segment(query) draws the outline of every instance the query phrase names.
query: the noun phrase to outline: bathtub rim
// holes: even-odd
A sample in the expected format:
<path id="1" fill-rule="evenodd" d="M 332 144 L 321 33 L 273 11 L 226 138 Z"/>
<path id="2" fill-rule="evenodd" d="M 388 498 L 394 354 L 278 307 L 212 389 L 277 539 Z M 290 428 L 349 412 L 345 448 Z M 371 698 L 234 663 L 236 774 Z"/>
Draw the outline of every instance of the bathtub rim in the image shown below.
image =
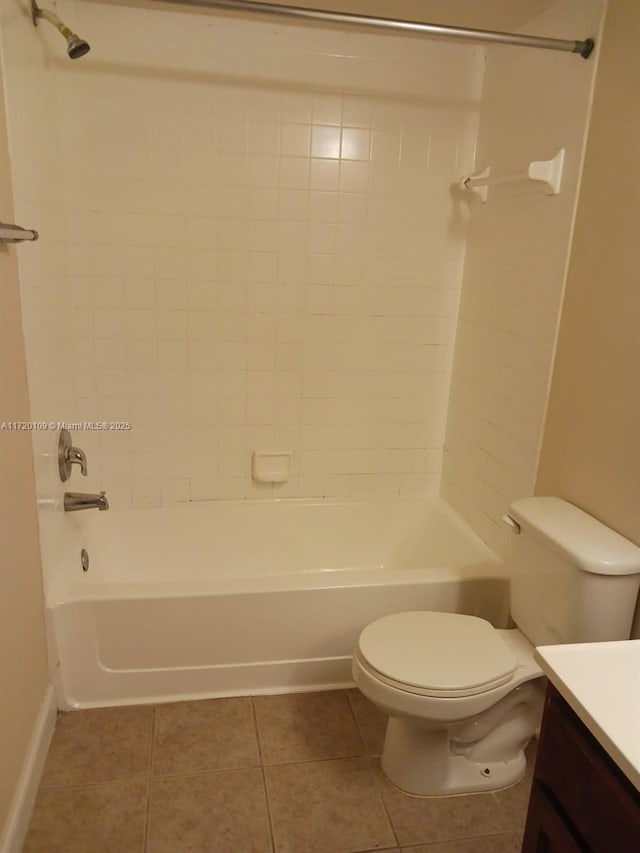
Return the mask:
<path id="1" fill-rule="evenodd" d="M 473 559 L 454 560 L 445 563 L 441 561 L 416 566 L 395 568 L 371 562 L 365 564 L 306 568 L 294 571 L 288 569 L 260 574 L 243 572 L 235 576 L 203 578 L 194 576 L 167 578 L 161 569 L 161 579 L 139 577 L 110 579 L 101 575 L 98 581 L 90 571 L 84 575 L 79 568 L 71 571 L 68 561 L 76 561 L 75 546 L 99 547 L 99 540 L 94 542 L 92 528 L 102 521 L 102 514 L 85 519 L 72 518 L 75 535 L 80 534 L 83 541 L 69 542 L 66 554 L 60 558 L 65 565 L 58 577 L 44 578 L 46 607 L 54 607 L 67 601 L 154 596 L 164 597 L 209 594 L 231 594 L 241 592 L 320 588 L 366 584 L 413 583 L 424 571 L 448 581 L 456 571 L 465 577 L 508 577 L 507 567 L 465 520 L 442 497 L 413 497 L 352 499 L 344 498 L 292 498 L 204 501 L 157 506 L 136 506 L 116 508 L 113 515 L 135 517 L 139 514 L 146 519 L 176 513 L 180 519 L 194 512 L 216 512 L 217 508 L 242 512 L 245 507 L 251 510 L 264 509 L 277 512 L 289 508 L 301 510 L 378 507 L 387 505 L 425 510 L 425 516 L 431 523 L 441 515 L 449 529 L 459 533 L 473 555 Z"/>
<path id="2" fill-rule="evenodd" d="M 456 567 L 441 566 L 405 569 L 355 568 L 331 569 L 263 576 L 242 576 L 235 578 L 219 578 L 208 580 L 161 581 L 147 582 L 93 582 L 89 580 L 71 584 L 66 596 L 53 597 L 45 604 L 48 610 L 72 602 L 111 601 L 133 599 L 195 598 L 205 595 L 226 596 L 259 593 L 264 594 L 295 591 L 395 585 L 401 586 L 414 584 L 423 580 L 435 582 L 448 582 L 476 580 L 500 581 L 509 582 L 510 574 L 506 565 L 495 557 L 472 565 Z"/>

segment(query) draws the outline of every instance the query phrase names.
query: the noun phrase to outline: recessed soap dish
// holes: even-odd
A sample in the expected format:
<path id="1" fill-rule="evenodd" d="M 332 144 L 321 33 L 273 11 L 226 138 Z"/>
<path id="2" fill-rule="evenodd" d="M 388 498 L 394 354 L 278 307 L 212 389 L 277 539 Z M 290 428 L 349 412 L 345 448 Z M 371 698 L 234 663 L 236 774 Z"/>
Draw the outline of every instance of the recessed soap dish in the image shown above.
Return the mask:
<path id="1" fill-rule="evenodd" d="M 260 449 L 254 450 L 252 460 L 252 477 L 254 481 L 266 483 L 282 483 L 290 479 L 293 455 L 293 450 L 271 449 Z"/>

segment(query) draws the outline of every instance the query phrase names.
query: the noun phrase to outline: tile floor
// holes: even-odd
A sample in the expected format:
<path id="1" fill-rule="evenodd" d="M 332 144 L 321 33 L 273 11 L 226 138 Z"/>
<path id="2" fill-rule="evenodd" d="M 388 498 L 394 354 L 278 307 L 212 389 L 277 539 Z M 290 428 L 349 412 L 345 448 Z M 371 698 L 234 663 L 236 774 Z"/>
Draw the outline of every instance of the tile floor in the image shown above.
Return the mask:
<path id="1" fill-rule="evenodd" d="M 515 853 L 519 851 L 531 777 L 502 792 L 444 798 L 415 798 L 402 793 L 387 781 L 378 766 L 386 718 L 357 691 L 345 691 L 219 699 L 156 705 L 60 713 L 23 853 L 299 853 L 341 853 L 376 850 L 391 853 Z"/>

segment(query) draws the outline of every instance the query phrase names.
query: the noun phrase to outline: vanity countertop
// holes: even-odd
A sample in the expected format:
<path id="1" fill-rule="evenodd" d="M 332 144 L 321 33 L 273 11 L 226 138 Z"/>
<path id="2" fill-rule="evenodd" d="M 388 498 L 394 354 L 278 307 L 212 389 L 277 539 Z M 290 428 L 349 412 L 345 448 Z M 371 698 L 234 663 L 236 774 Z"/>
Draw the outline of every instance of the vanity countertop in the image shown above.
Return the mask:
<path id="1" fill-rule="evenodd" d="M 537 647 L 535 658 L 549 679 L 574 711 L 637 789 L 640 790 L 640 640 L 574 644 Z"/>

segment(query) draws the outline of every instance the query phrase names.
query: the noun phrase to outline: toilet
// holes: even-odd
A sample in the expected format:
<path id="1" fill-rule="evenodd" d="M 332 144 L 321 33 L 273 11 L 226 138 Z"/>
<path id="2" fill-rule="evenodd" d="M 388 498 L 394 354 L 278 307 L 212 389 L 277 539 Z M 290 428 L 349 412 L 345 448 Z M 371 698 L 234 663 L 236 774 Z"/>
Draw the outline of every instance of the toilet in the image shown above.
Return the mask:
<path id="1" fill-rule="evenodd" d="M 537 645 L 622 640 L 629 639 L 640 582 L 640 548 L 559 497 L 535 497 L 514 501 L 505 520 L 511 529 L 507 560 L 511 575 L 510 605 L 514 629 L 498 629 L 477 616 L 417 610 L 387 615 L 371 623 L 361 632 L 353 656 L 353 677 L 360 691 L 389 716 L 382 757 L 382 768 L 393 784 L 413 795 L 438 796 L 493 790 L 513 784 L 524 775 L 526 764 L 524 750 L 540 724 L 546 682 L 533 654 Z"/>

